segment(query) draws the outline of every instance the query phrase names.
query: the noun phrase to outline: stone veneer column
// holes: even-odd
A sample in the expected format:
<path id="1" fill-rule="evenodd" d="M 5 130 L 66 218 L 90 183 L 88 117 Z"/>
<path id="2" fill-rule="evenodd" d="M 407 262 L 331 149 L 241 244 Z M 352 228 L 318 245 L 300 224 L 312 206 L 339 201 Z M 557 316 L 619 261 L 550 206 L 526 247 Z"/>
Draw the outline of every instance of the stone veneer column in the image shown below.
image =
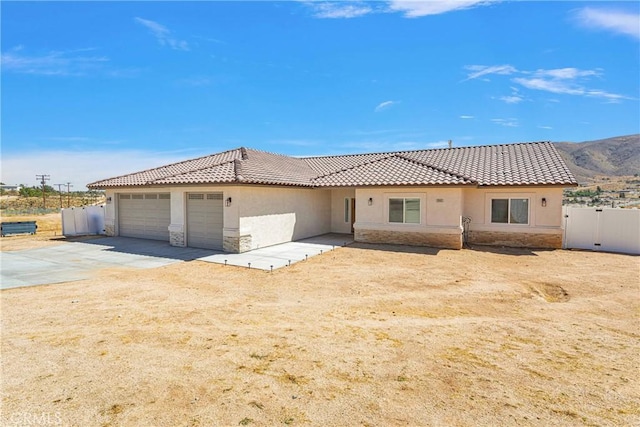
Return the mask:
<path id="1" fill-rule="evenodd" d="M 169 232 L 170 240 L 169 242 L 171 246 L 182 247 L 186 247 L 185 241 L 185 237 L 184 228 L 182 225 L 174 224 L 169 225 Z"/>
<path id="2" fill-rule="evenodd" d="M 111 237 L 115 236 L 115 225 L 113 221 L 111 221 L 105 220 L 104 228 L 106 237 L 107 236 L 111 236 Z"/>
<path id="3" fill-rule="evenodd" d="M 225 235 L 223 238 L 223 251 L 231 253 L 241 253 L 246 252 L 251 250 L 251 235 L 235 236 L 237 235 Z"/>

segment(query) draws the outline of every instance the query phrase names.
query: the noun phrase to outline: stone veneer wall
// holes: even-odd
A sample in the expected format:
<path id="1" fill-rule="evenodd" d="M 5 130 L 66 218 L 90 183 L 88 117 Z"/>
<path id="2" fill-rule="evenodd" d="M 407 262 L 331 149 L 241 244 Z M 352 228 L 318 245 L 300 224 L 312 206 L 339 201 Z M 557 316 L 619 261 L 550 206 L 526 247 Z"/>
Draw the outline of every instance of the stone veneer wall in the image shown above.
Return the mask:
<path id="1" fill-rule="evenodd" d="M 241 253 L 246 252 L 251 250 L 251 235 L 246 235 L 242 236 L 223 236 L 223 251 L 231 253 Z"/>
<path id="2" fill-rule="evenodd" d="M 557 233 L 550 234 L 544 233 L 523 233 L 487 231 L 472 231 L 469 232 L 469 244 L 500 246 L 536 248 L 553 249 L 558 249 L 562 247 L 562 230 L 558 230 Z"/>
<path id="3" fill-rule="evenodd" d="M 185 243 L 184 232 L 182 232 L 170 231 L 170 245 L 172 246 L 181 247 L 185 247 Z"/>
<path id="4" fill-rule="evenodd" d="M 424 246 L 451 249 L 462 249 L 462 234 L 422 233 L 424 232 L 404 232 L 380 230 L 356 229 L 354 235 L 354 241 L 368 243 L 395 244 L 417 246 Z"/>
<path id="5" fill-rule="evenodd" d="M 112 237 L 115 236 L 115 226 L 112 224 L 105 224 L 105 234 Z"/>

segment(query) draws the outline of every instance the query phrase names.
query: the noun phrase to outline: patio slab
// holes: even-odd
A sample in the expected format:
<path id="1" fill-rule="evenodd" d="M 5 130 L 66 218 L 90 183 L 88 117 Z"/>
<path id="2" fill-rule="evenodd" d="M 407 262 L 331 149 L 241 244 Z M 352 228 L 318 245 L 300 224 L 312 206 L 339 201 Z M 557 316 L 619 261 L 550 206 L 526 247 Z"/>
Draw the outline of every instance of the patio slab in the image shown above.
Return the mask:
<path id="1" fill-rule="evenodd" d="M 259 269 L 269 271 L 288 266 L 295 263 L 348 244 L 353 243 L 353 236 L 349 235 L 333 233 L 301 240 L 293 242 L 289 242 L 263 248 L 256 249 L 245 253 L 239 254 L 219 253 L 198 259 L 201 261 Z"/>

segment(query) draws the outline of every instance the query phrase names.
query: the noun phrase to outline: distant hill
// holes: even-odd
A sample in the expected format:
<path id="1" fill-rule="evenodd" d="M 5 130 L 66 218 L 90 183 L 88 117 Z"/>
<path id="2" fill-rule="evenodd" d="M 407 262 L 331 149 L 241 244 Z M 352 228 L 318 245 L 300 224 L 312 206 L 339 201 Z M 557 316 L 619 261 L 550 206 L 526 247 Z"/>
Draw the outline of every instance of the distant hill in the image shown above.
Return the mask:
<path id="1" fill-rule="evenodd" d="M 600 140 L 588 141 L 578 143 L 572 142 L 556 142 L 555 146 L 576 178 L 580 183 L 592 181 L 596 175 L 619 176 L 626 176 L 640 173 L 640 134 L 615 137 Z"/>

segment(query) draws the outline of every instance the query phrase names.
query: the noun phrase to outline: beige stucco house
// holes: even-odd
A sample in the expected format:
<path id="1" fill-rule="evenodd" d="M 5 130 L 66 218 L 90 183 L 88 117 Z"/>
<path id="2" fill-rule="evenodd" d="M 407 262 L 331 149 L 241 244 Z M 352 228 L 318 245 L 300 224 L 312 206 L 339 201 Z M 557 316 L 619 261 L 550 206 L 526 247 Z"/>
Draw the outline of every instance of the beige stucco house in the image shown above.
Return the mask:
<path id="1" fill-rule="evenodd" d="M 107 194 L 106 233 L 110 235 L 166 240 L 172 245 L 216 249 L 235 253 L 327 233 L 353 233 L 356 241 L 362 242 L 418 245 L 460 249 L 465 235 L 469 243 L 529 247 L 560 248 L 562 244 L 562 188 L 578 184 L 552 144 L 547 142 L 365 154 L 298 158 L 242 148 L 91 183 L 88 188 L 105 189 Z"/>

